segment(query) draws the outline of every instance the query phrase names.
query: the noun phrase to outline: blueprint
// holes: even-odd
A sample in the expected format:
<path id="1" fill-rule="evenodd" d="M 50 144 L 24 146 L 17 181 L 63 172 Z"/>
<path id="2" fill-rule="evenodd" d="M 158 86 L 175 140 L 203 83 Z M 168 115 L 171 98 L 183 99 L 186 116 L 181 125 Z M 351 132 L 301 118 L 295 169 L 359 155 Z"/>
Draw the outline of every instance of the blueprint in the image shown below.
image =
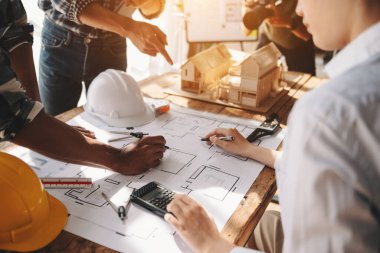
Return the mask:
<path id="1" fill-rule="evenodd" d="M 230 117 L 176 107 L 165 114 L 161 115 L 154 121 L 146 125 L 133 129 L 152 135 L 163 135 L 170 149 L 165 152 L 161 164 L 157 167 L 137 176 L 126 176 L 104 169 L 59 162 L 24 148 L 19 147 L 9 152 L 19 157 L 29 164 L 39 177 L 91 177 L 94 183 L 93 187 L 88 189 L 49 189 L 48 192 L 63 202 L 69 211 L 70 215 L 65 230 L 82 237 L 118 251 L 132 253 L 156 252 L 159 248 L 169 252 L 192 252 L 185 245 L 171 227 L 161 218 L 144 210 L 135 204 L 130 207 L 127 220 L 121 221 L 113 210 L 100 194 L 104 192 L 118 205 L 125 205 L 132 190 L 140 187 L 152 181 L 156 181 L 177 192 L 189 195 L 201 203 L 215 220 L 217 227 L 221 230 L 264 166 L 250 159 L 227 153 L 215 146 L 210 146 L 199 139 L 216 128 L 236 128 L 246 136 L 259 126 L 258 121 Z M 109 133 L 111 131 L 126 131 L 126 129 L 112 127 L 84 112 L 67 123 L 74 125 L 79 125 L 95 132 L 97 138 L 104 142 L 121 135 Z M 270 148 L 277 148 L 285 134 L 283 129 L 275 136 L 261 140 L 254 144 Z M 109 144 L 119 148 L 137 139 L 128 138 L 118 141 Z"/>

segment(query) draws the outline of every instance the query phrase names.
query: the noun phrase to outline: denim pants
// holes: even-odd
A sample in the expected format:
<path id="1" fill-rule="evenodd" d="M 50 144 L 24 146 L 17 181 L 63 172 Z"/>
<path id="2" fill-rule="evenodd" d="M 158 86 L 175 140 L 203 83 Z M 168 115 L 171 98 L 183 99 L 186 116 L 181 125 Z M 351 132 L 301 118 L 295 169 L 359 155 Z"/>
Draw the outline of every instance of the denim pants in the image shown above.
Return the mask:
<path id="1" fill-rule="evenodd" d="M 39 88 L 42 102 L 47 113 L 54 116 L 76 107 L 82 91 L 82 83 L 83 81 L 87 89 L 92 81 L 99 73 L 110 68 L 125 71 L 127 66 L 126 55 L 126 39 L 114 33 L 108 33 L 102 38 L 95 39 L 79 36 L 53 23 L 45 17 L 41 38 L 42 36 L 41 50 L 39 62 Z"/>

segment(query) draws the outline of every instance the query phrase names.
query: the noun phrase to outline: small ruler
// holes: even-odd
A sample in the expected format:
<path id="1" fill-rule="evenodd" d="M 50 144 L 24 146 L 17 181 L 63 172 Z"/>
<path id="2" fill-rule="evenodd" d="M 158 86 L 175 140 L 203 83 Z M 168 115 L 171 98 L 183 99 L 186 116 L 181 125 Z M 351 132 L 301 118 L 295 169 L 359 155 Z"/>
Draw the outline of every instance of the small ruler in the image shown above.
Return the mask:
<path id="1" fill-rule="evenodd" d="M 58 177 L 54 178 L 54 177 L 49 178 L 45 177 L 47 178 L 40 178 L 41 181 L 45 189 L 61 189 L 82 188 L 90 188 L 93 186 L 92 179 L 90 178 L 71 178 L 67 177 L 67 178 Z"/>

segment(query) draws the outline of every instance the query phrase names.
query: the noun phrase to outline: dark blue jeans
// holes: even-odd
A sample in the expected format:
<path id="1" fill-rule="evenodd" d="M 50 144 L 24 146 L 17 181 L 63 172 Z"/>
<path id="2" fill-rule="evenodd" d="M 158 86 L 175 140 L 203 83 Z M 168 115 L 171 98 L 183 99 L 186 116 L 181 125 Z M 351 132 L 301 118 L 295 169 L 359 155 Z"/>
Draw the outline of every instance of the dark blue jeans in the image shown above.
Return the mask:
<path id="1" fill-rule="evenodd" d="M 87 89 L 92 81 L 100 72 L 110 68 L 125 71 L 127 66 L 126 55 L 126 40 L 116 34 L 108 33 L 104 38 L 92 39 L 76 35 L 56 25 L 45 18 L 42 34 L 42 43 L 39 64 L 39 87 L 41 98 L 47 112 L 52 115 L 56 115 L 76 107 L 82 91 L 82 83 L 83 81 Z"/>

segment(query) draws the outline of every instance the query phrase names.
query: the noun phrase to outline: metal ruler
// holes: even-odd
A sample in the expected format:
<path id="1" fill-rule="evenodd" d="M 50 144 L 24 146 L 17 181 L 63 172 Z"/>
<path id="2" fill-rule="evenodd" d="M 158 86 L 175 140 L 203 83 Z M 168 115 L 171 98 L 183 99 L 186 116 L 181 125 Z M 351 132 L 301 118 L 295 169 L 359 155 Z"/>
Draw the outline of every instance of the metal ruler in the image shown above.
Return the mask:
<path id="1" fill-rule="evenodd" d="M 66 178 L 58 177 L 56 178 L 52 177 L 50 178 L 40 178 L 41 181 L 45 189 L 61 189 L 82 188 L 90 188 L 94 185 L 91 178 L 72 178 L 68 177 Z"/>

